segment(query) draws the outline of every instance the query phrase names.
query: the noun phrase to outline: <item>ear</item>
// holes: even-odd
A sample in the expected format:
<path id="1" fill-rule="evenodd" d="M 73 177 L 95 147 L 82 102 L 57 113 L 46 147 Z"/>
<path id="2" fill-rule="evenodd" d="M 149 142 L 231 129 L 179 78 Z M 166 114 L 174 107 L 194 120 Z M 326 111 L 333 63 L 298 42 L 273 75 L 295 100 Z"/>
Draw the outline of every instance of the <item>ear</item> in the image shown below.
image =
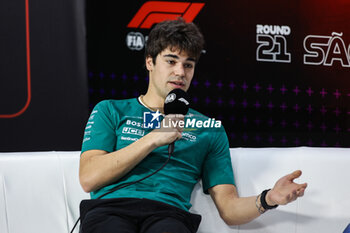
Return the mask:
<path id="1" fill-rule="evenodd" d="M 146 59 L 145 64 L 146 62 L 146 67 L 148 71 L 152 71 L 154 66 L 152 57 L 151 56 L 147 56 Z"/>

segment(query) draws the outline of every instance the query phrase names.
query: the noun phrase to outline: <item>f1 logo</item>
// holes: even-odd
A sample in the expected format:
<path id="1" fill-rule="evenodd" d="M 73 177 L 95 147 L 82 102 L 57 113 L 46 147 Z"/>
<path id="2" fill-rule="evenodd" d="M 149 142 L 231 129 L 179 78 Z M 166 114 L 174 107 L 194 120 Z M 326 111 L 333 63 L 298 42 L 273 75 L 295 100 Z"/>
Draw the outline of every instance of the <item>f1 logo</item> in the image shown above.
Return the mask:
<path id="1" fill-rule="evenodd" d="M 153 24 L 161 22 L 165 20 L 171 20 L 176 18 L 181 17 L 187 22 L 192 22 L 197 15 L 201 10 L 205 4 L 203 3 L 174 2 L 158 1 L 149 1 L 144 3 L 127 26 L 129 28 L 140 28 L 147 29 L 151 28 Z"/>

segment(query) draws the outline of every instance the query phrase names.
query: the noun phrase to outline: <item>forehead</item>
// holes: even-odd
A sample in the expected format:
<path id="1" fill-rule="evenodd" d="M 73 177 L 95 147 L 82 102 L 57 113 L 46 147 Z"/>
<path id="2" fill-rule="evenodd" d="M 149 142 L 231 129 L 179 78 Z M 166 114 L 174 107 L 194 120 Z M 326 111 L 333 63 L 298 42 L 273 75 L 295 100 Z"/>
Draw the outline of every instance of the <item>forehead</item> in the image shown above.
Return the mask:
<path id="1" fill-rule="evenodd" d="M 194 62 L 194 58 L 189 56 L 189 55 L 186 51 L 175 48 L 166 48 L 158 55 L 162 57 L 168 57 L 166 56 L 170 55 L 175 58 L 187 60 L 193 60 Z"/>

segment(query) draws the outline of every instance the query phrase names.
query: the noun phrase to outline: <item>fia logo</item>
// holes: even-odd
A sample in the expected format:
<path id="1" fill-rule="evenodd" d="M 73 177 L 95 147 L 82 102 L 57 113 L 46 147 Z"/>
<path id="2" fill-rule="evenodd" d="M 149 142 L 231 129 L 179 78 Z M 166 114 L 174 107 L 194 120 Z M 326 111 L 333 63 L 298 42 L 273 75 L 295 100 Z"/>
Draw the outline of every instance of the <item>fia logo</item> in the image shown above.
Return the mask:
<path id="1" fill-rule="evenodd" d="M 160 116 L 163 114 L 161 114 L 158 109 L 156 112 L 144 112 L 143 123 L 143 128 L 156 129 L 161 127 L 161 121 Z"/>
<path id="2" fill-rule="evenodd" d="M 350 44 L 347 51 L 347 49 L 343 40 L 341 37 L 344 33 L 339 33 L 333 32 L 331 36 L 309 35 L 305 37 L 304 42 L 304 48 L 306 52 L 304 55 L 304 64 L 313 65 L 317 65 L 332 66 L 335 61 L 339 61 L 342 67 L 350 67 Z"/>
<path id="3" fill-rule="evenodd" d="M 266 25 L 262 25 L 258 24 L 256 28 L 257 32 L 256 39 L 258 45 L 256 53 L 256 57 L 257 61 L 289 63 L 291 62 L 291 54 L 287 50 L 287 43 L 286 36 L 290 35 L 291 31 L 290 26 Z"/>
<path id="4" fill-rule="evenodd" d="M 129 32 L 127 35 L 126 39 L 126 43 L 127 45 L 130 50 L 136 50 L 138 51 L 143 49 L 148 38 L 148 36 L 144 37 L 142 33 L 138 32 Z"/>

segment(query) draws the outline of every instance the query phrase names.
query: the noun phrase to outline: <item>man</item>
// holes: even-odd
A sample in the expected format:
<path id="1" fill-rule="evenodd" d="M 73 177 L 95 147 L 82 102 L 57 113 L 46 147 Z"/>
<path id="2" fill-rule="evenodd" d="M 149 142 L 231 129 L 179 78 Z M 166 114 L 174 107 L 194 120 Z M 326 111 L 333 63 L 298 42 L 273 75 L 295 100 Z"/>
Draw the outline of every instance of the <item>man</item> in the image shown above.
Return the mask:
<path id="1" fill-rule="evenodd" d="M 266 190 L 259 195 L 250 197 L 238 197 L 234 182 L 227 137 L 223 127 L 214 130 L 200 129 L 184 133 L 184 129 L 177 124 L 165 129 L 164 125 L 156 129 L 146 129 L 143 124 L 143 117 L 145 112 L 161 110 L 168 93 L 177 88 L 187 91 L 192 80 L 196 63 L 200 56 L 204 43 L 203 37 L 196 25 L 179 20 L 159 22 L 150 32 L 145 51 L 145 61 L 149 76 L 149 83 L 147 93 L 139 98 L 123 100 L 105 100 L 96 105 L 87 123 L 82 149 L 79 178 L 84 191 L 91 193 L 92 200 L 87 203 L 82 203 L 82 209 L 89 209 L 82 219 L 82 233 L 99 232 L 125 232 L 158 233 L 166 232 L 177 233 L 196 232 L 200 222 L 200 216 L 189 212 L 191 192 L 198 180 L 202 179 L 204 192 L 210 194 L 223 220 L 230 225 L 247 223 L 271 208 L 288 203 L 303 195 L 307 184 L 297 184 L 292 181 L 302 174 L 299 170 L 280 179 L 271 190 Z M 183 122 L 188 116 L 170 114 L 163 117 L 163 121 Z M 168 158 L 168 145 L 176 141 L 174 153 L 170 160 L 161 170 L 157 171 Z M 197 120 L 209 119 L 190 108 L 188 115 Z M 113 192 L 114 187 L 120 188 Z"/>

